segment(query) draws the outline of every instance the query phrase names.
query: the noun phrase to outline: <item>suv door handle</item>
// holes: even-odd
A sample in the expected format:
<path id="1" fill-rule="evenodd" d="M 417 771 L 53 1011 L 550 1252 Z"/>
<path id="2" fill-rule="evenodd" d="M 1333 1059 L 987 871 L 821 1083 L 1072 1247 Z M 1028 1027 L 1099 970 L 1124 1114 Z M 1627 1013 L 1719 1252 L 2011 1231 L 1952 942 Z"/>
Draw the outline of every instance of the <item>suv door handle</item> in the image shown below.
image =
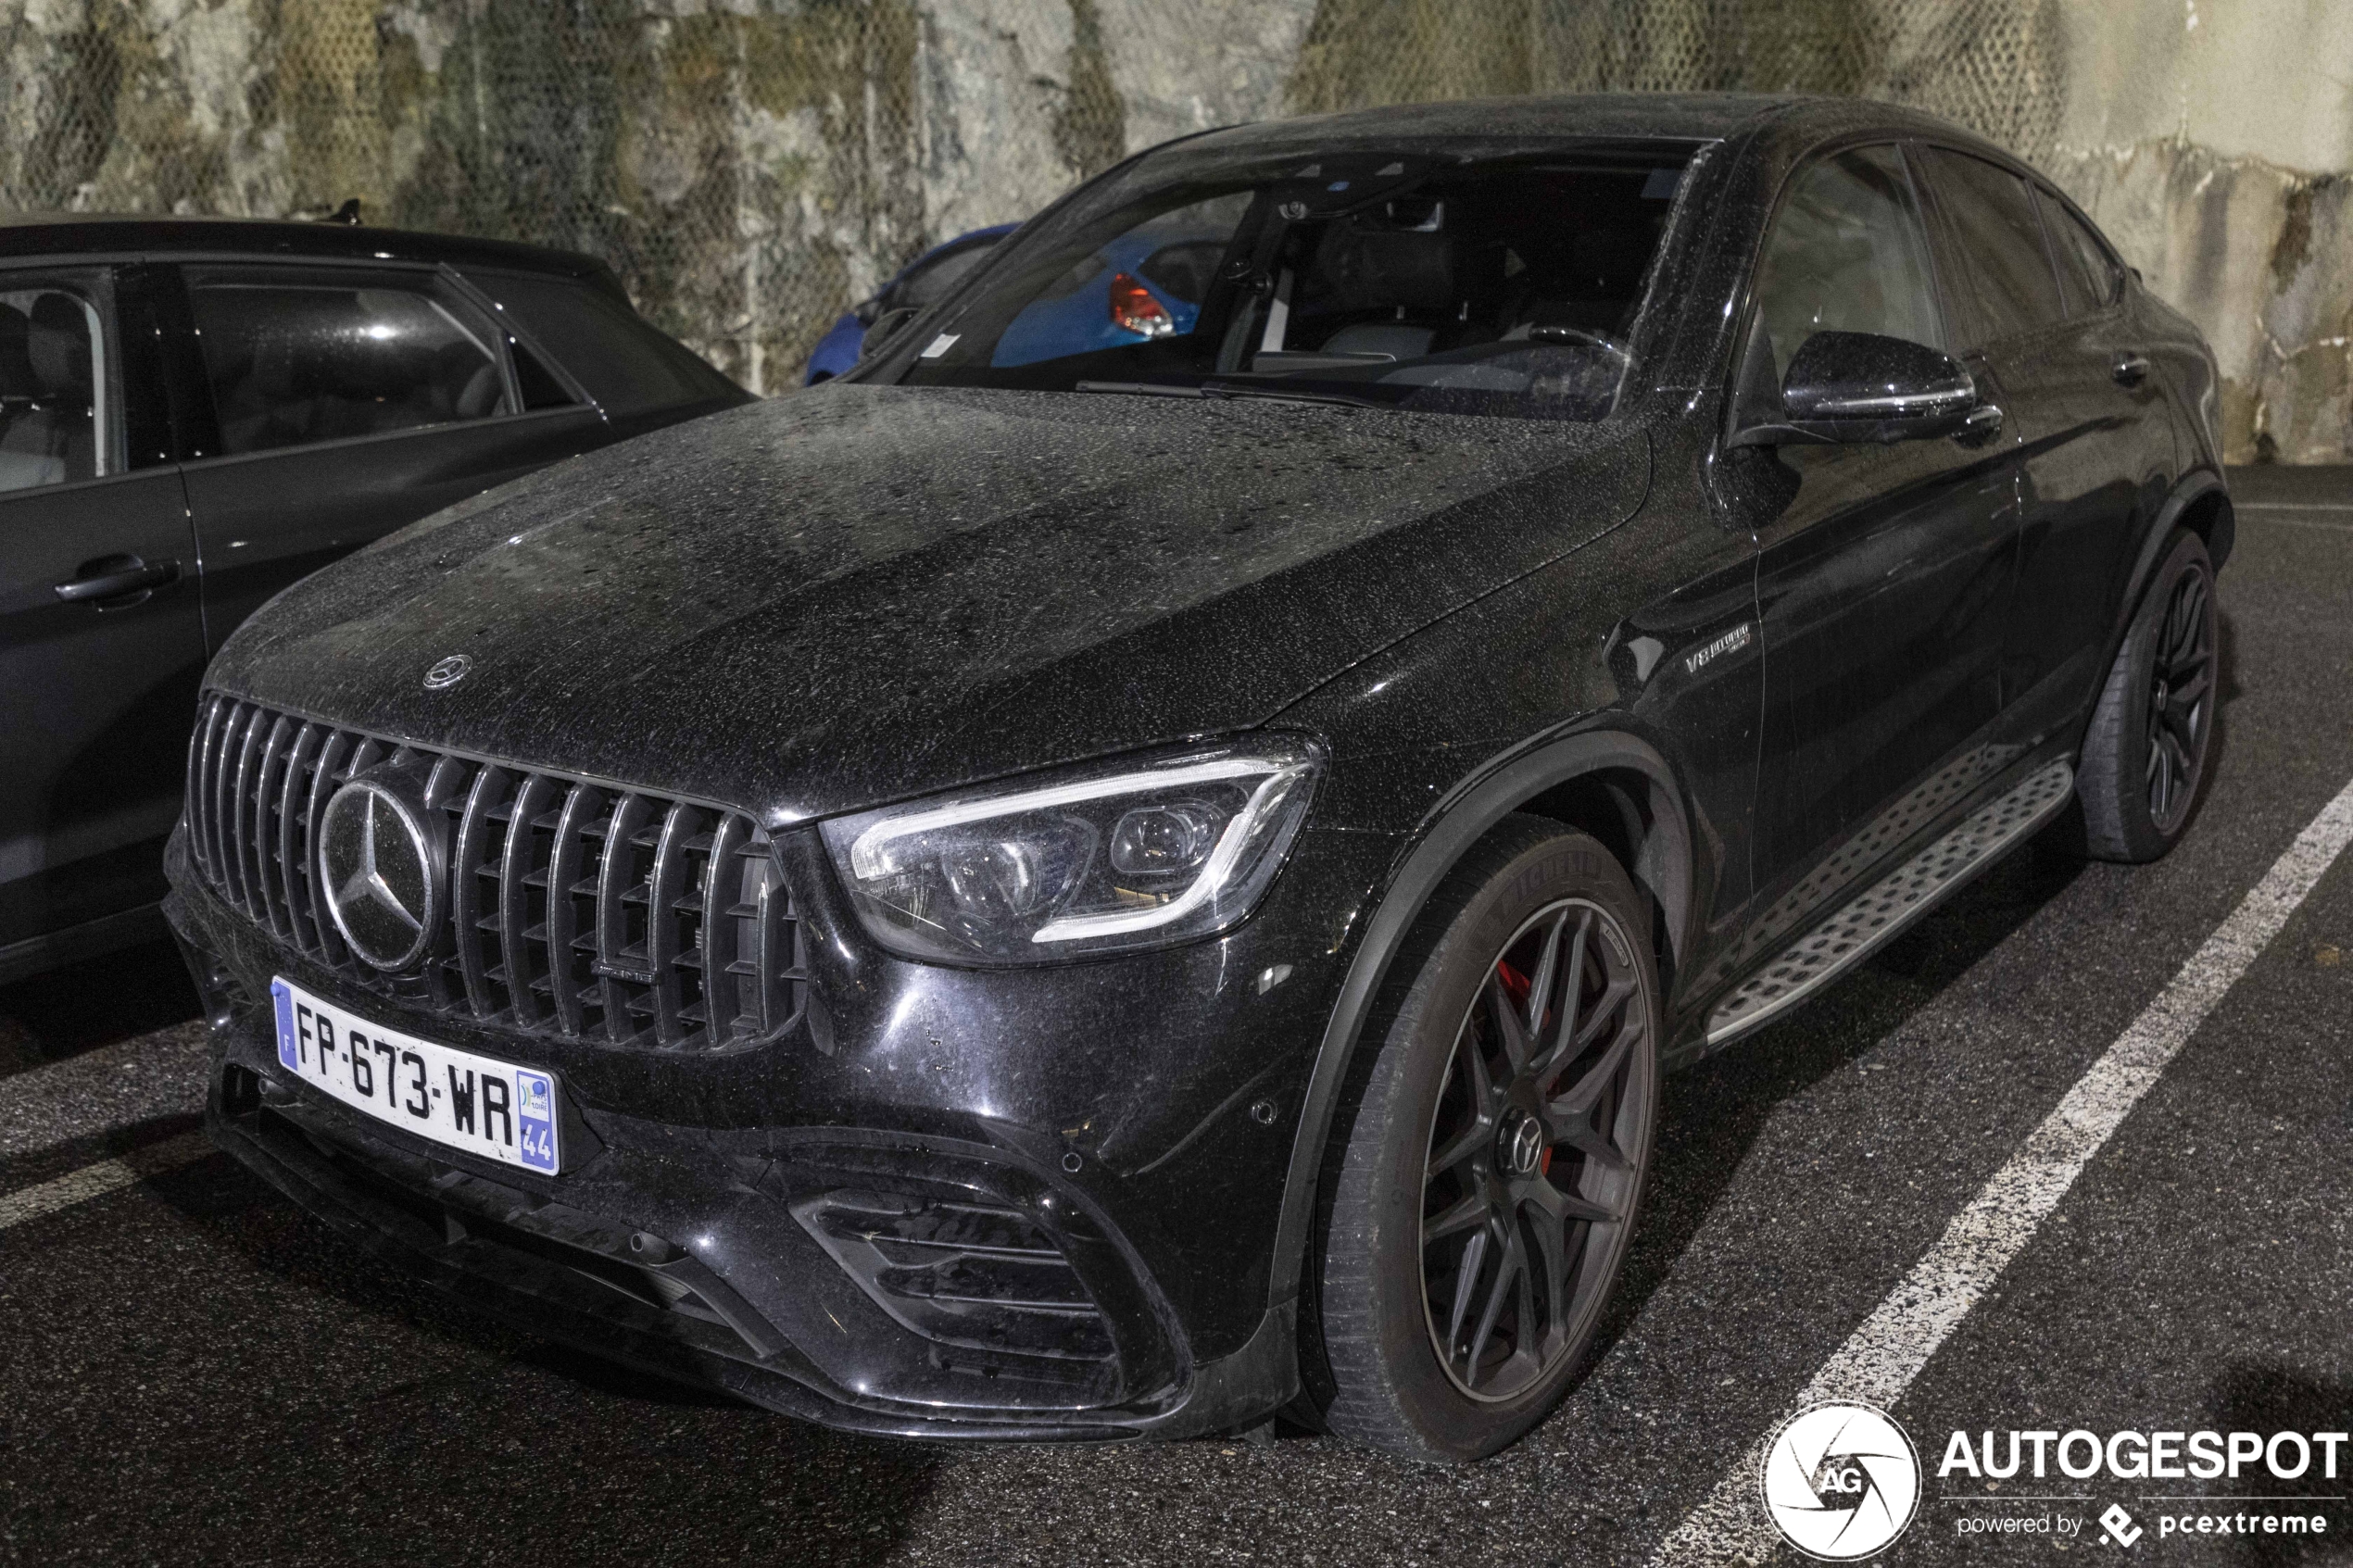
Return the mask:
<path id="1" fill-rule="evenodd" d="M 135 555 L 120 555 L 101 558 L 83 563 L 74 580 L 53 586 L 57 598 L 69 603 L 105 600 L 150 590 L 175 581 L 181 571 L 177 561 L 147 564 Z"/>
<path id="2" fill-rule="evenodd" d="M 2150 361 L 2143 356 L 2128 352 L 2119 354 L 2114 359 L 2111 370 L 2112 379 L 2119 384 L 2129 388 L 2139 385 L 2147 376 L 2151 369 Z"/>
<path id="3" fill-rule="evenodd" d="M 1995 437 L 2004 426 L 2006 416 L 2000 406 L 1989 402 L 1979 405 L 1967 415 L 1954 439 L 1967 445 L 1981 445 Z"/>

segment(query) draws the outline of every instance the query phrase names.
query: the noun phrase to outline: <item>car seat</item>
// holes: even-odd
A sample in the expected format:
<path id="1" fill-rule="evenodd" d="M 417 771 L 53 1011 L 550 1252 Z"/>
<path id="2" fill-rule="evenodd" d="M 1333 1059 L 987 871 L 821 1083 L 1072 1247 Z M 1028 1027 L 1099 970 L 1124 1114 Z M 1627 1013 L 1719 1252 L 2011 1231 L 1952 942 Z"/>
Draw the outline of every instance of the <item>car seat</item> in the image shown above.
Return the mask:
<path id="1" fill-rule="evenodd" d="M 1327 337 L 1319 350 L 1327 354 L 1387 354 L 1403 360 L 1428 355 L 1439 332 L 1451 323 L 1455 298 L 1453 237 L 1441 232 L 1386 230 L 1350 221 L 1332 224 L 1319 248 L 1318 270 L 1331 290 L 1327 304 L 1334 311 L 1350 313 L 1382 312 L 1387 319 L 1350 321 Z"/>
<path id="2" fill-rule="evenodd" d="M 29 352 L 30 324 L 23 310 L 0 302 L 0 493 L 63 481 L 64 461 L 45 454 L 45 421 L 36 408 L 36 386 Z"/>
<path id="3" fill-rule="evenodd" d="M 85 307 L 73 296 L 52 290 L 36 297 L 29 317 L 8 307 L 0 318 L 0 393 L 5 393 L 7 420 L 0 440 L 0 489 L 12 489 L 95 477 L 95 428 L 91 366 L 92 345 Z"/>
<path id="4" fill-rule="evenodd" d="M 496 367 L 472 342 L 458 338 L 437 349 L 434 379 L 436 413 L 446 420 L 471 420 L 500 412 L 505 389 Z"/>
<path id="5" fill-rule="evenodd" d="M 1538 327 L 1559 326 L 1616 337 L 1627 330 L 1655 245 L 1654 237 L 1636 225 L 1611 224 L 1581 229 L 1563 249 L 1557 265 L 1531 269 L 1517 281 L 1519 288 L 1506 313 L 1511 324 L 1502 335 L 1505 341 L 1528 339 Z"/>

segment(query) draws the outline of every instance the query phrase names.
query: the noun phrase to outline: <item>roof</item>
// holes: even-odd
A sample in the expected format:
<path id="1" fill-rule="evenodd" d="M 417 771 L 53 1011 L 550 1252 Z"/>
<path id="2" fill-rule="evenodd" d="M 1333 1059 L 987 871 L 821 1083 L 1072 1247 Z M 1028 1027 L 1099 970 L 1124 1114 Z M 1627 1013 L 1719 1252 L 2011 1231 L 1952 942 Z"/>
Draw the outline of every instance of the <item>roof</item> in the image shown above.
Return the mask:
<path id="1" fill-rule="evenodd" d="M 1619 93 L 1517 96 L 1389 106 L 1238 125 L 1184 140 L 1187 146 L 1205 152 L 1283 155 L 1314 147 L 1391 147 L 1420 142 L 1447 143 L 1468 154 L 1552 140 L 1717 142 L 1772 127 L 1803 140 L 1870 125 L 1907 133 L 1933 132 L 1978 139 L 1938 118 L 1901 106 L 1862 99 L 1809 95 L 1721 93 L 1656 94 Z"/>
<path id="2" fill-rule="evenodd" d="M 371 259 L 502 267 L 610 281 L 610 270 L 599 260 L 579 253 L 513 242 L 336 222 L 126 214 L 26 213 L 0 216 L 0 260 L 53 255 L 242 253 L 269 256 Z"/>

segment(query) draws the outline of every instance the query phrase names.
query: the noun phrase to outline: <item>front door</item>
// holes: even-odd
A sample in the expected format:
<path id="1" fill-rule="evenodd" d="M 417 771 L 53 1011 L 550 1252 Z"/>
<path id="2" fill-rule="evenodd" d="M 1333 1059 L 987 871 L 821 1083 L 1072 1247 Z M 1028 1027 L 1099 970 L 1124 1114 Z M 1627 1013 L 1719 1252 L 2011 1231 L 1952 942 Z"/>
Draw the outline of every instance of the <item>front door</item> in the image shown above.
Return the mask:
<path id="1" fill-rule="evenodd" d="M 1756 808 L 1755 879 L 1763 912 L 1751 944 L 1768 946 L 1849 892 L 1863 876 L 2006 760 L 1993 742 L 2001 709 L 2000 661 L 2014 571 L 2014 449 L 2006 433 L 1878 445 L 1793 445 L 1732 452 L 1759 545 L 1758 606 L 1766 671 Z M 1949 340 L 1917 194 L 1903 153 L 1886 144 L 1843 152 L 1798 173 L 1773 222 L 1753 292 L 1752 326 L 1739 383 L 1743 410 L 1766 398 L 1758 422 L 1768 422 L 1789 359 L 1813 331 L 1870 332 L 1945 349 Z M 1988 365 L 1974 361 L 1982 396 L 2000 402 Z"/>
<path id="2" fill-rule="evenodd" d="M 2156 372 L 2135 348 L 2113 263 L 2061 201 L 2013 171 L 1960 151 L 1928 147 L 1921 154 L 1951 271 L 1964 281 L 1961 316 L 1972 319 L 1968 334 L 1997 368 L 2010 398 L 2008 410 L 2021 441 L 2019 593 L 2005 645 L 2003 685 L 2013 725 L 2021 739 L 2037 740 L 2082 715 L 2105 678 L 2117 600 L 2145 522 L 2165 499 L 2175 463 L 2171 424 Z"/>
<path id="3" fill-rule="evenodd" d="M 162 895 L 161 847 L 179 809 L 195 696 L 206 653 L 195 551 L 179 471 L 167 462 L 131 471 L 112 276 L 104 269 L 0 272 L 0 977 L 56 952 L 57 938 L 103 946 L 104 922 L 132 917 Z"/>

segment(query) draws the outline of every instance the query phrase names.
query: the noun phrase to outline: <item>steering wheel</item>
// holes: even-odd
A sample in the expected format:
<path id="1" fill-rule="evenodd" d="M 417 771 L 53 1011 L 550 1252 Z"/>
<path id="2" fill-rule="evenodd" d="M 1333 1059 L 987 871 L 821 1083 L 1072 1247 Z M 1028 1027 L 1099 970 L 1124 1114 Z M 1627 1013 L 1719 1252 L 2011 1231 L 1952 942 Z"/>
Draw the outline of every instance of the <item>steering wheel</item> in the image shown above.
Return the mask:
<path id="1" fill-rule="evenodd" d="M 1624 345 L 1607 334 L 1571 326 L 1548 324 L 1532 326 L 1526 341 L 1531 343 L 1572 343 L 1587 345 L 1600 349 L 1623 363 L 1630 361 L 1630 355 Z"/>

